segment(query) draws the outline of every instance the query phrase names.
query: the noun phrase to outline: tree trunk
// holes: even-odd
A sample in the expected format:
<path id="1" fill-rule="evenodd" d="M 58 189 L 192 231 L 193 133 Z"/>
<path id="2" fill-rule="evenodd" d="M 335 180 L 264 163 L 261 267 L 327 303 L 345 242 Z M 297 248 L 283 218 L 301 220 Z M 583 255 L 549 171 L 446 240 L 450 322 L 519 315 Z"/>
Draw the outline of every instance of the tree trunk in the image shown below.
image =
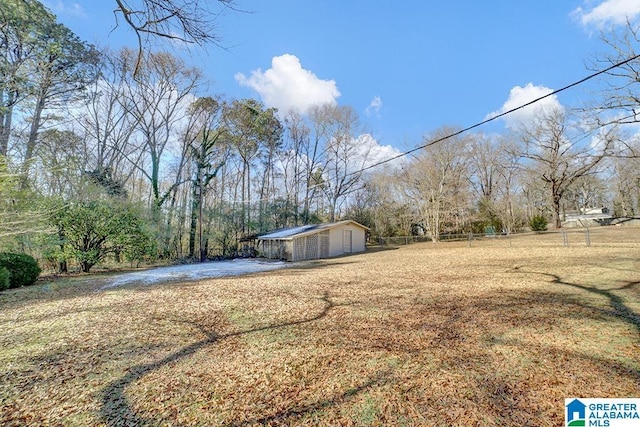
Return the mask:
<path id="1" fill-rule="evenodd" d="M 193 258 L 195 255 L 196 227 L 197 229 L 198 214 L 200 209 L 199 204 L 200 199 L 197 194 L 197 185 L 193 182 L 192 195 L 192 200 L 190 217 L 189 240 L 189 258 Z"/>
<path id="2" fill-rule="evenodd" d="M 201 257 L 202 261 L 205 261 L 209 250 L 209 241 L 208 237 L 205 237 L 203 243 L 203 247 L 201 250 Z"/>
<path id="3" fill-rule="evenodd" d="M 246 198 L 245 200 L 246 194 L 246 184 L 247 162 L 243 158 L 242 181 L 241 192 L 242 190 L 241 203 L 241 226 L 242 234 L 244 235 L 246 231 Z"/>
<path id="4" fill-rule="evenodd" d="M 8 150 L 8 144 L 10 136 L 11 131 L 12 119 L 12 113 L 13 107 L 9 106 L 0 108 L 0 156 L 7 156 Z M 8 101 L 11 102 L 11 100 Z"/>
<path id="5" fill-rule="evenodd" d="M 34 154 L 37 141 L 38 133 L 41 123 L 41 118 L 45 105 L 45 94 L 40 94 L 37 101 L 35 108 L 25 152 L 24 162 L 22 168 L 23 179 L 22 184 L 23 188 L 26 188 L 28 181 L 30 162 Z"/>
<path id="6" fill-rule="evenodd" d="M 198 215 L 197 213 L 199 209 L 198 203 L 198 199 L 196 196 L 196 190 L 194 187 L 193 192 L 193 199 L 191 202 L 191 220 L 189 224 L 189 258 L 194 258 L 196 251 L 196 230 L 198 223 Z"/>
<path id="7" fill-rule="evenodd" d="M 554 194 L 553 197 L 553 203 L 552 201 L 553 209 L 553 214 L 554 224 L 556 229 L 562 228 L 561 213 L 561 203 L 562 195 L 560 194 Z"/>
<path id="8" fill-rule="evenodd" d="M 58 273 L 60 274 L 64 273 L 68 273 L 68 265 L 66 260 L 62 260 L 58 262 Z"/>
<path id="9" fill-rule="evenodd" d="M 206 261 L 207 253 L 209 252 L 205 248 L 203 244 L 203 214 L 204 192 L 204 186 L 202 181 L 202 177 L 200 177 L 200 181 L 198 209 L 198 230 L 200 258 L 200 262 Z"/>
<path id="10" fill-rule="evenodd" d="M 59 228 L 58 229 L 58 238 L 60 239 L 60 243 L 59 245 L 61 253 L 64 254 L 65 244 L 65 235 L 64 231 L 61 227 Z M 68 271 L 68 267 L 66 257 L 58 262 L 58 273 L 67 273 Z"/>
<path id="11" fill-rule="evenodd" d="M 93 266 L 95 264 L 87 261 L 83 261 L 81 262 L 80 263 L 81 271 L 85 273 L 88 273 Z"/>
<path id="12" fill-rule="evenodd" d="M 245 233 L 250 233 L 251 227 L 250 229 L 251 217 L 251 166 L 247 161 L 247 192 L 246 209 L 247 207 L 246 214 L 246 229 Z"/>

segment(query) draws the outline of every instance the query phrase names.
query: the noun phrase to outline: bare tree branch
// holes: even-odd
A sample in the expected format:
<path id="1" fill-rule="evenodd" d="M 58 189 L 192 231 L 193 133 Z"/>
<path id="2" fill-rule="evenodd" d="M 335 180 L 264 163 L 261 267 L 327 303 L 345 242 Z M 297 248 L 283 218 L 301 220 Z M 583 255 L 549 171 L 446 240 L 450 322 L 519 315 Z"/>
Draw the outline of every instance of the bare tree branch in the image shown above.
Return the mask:
<path id="1" fill-rule="evenodd" d="M 151 41 L 158 38 L 171 40 L 189 44 L 204 45 L 210 43 L 220 46 L 220 42 L 215 25 L 217 18 L 227 10 L 237 10 L 234 5 L 234 0 L 115 0 L 117 7 L 114 11 L 117 27 L 118 23 L 118 16 L 122 16 L 126 24 L 135 32 L 138 42 L 138 57 L 134 74 L 136 75 L 141 64 L 144 53 Z"/>

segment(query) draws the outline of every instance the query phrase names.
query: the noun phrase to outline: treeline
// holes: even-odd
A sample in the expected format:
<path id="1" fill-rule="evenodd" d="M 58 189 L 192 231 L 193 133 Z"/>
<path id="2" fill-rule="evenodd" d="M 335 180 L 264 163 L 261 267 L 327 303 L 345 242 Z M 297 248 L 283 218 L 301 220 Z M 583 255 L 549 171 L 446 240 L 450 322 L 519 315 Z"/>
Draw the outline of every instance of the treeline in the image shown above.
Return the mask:
<path id="1" fill-rule="evenodd" d="M 316 107 L 305 113 L 279 112 L 254 99 L 227 99 L 208 91 L 209 84 L 200 72 L 171 53 L 159 52 L 140 57 L 135 50 L 100 51 L 78 38 L 37 1 L 2 0 L 0 41 L 0 250 L 30 253 L 61 272 L 76 267 L 85 272 L 104 260 L 137 263 L 148 260 L 204 259 L 237 256 L 243 240 L 276 228 L 350 218 L 369 226 L 374 236 L 422 234 L 437 240 L 440 234 L 479 231 L 490 225 L 513 233 L 524 228 L 533 216 L 544 215 L 559 227 L 565 212 L 607 205 L 617 216 L 637 216 L 640 208 L 640 182 L 637 138 L 625 134 L 619 116 L 591 109 L 575 114 L 560 108 L 544 110 L 516 131 L 503 135 L 465 134 L 449 138 L 457 129 L 442 127 L 415 144 L 427 146 L 411 155 L 368 170 L 368 166 L 384 160 L 385 150 L 364 129 L 354 108 L 330 104 Z M 628 64 L 616 77 L 632 81 L 637 62 Z M 609 107 L 619 92 L 606 93 Z"/>

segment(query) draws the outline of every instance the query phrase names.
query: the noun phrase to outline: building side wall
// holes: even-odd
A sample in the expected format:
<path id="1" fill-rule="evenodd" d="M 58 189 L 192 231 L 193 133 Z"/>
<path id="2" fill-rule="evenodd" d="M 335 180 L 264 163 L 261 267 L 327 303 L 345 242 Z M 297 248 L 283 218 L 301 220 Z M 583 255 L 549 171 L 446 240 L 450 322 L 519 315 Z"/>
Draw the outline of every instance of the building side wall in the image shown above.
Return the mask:
<path id="1" fill-rule="evenodd" d="M 343 254 L 343 235 L 344 227 L 337 227 L 330 230 L 329 257 L 339 256 Z"/>
<path id="2" fill-rule="evenodd" d="M 345 225 L 333 228 L 330 231 L 330 245 L 329 256 L 332 257 L 339 256 L 347 253 L 345 245 L 345 231 L 351 231 L 351 253 L 361 252 L 365 251 L 365 229 L 351 225 Z"/>
<path id="3" fill-rule="evenodd" d="M 294 251 L 294 241 L 292 240 L 286 240 L 288 241 L 283 241 L 284 245 L 284 256 L 280 259 L 283 259 L 287 261 L 293 261 Z"/>
<path id="4" fill-rule="evenodd" d="M 363 228 L 349 224 L 346 224 L 326 230 L 300 237 L 295 238 L 288 240 L 266 240 L 262 242 L 263 256 L 273 259 L 284 259 L 288 261 L 298 261 L 339 256 L 350 253 L 364 252 L 366 248 L 366 233 Z M 351 243 L 345 238 L 345 232 L 351 232 Z"/>
<path id="5" fill-rule="evenodd" d="M 350 227 L 353 231 L 353 249 L 352 247 L 354 253 L 359 252 L 364 252 L 366 249 L 366 231 L 359 227 Z"/>
<path id="6" fill-rule="evenodd" d="M 262 256 L 269 259 L 283 259 L 289 261 L 293 261 L 293 241 L 281 240 L 263 240 L 260 245 L 262 249 Z"/>

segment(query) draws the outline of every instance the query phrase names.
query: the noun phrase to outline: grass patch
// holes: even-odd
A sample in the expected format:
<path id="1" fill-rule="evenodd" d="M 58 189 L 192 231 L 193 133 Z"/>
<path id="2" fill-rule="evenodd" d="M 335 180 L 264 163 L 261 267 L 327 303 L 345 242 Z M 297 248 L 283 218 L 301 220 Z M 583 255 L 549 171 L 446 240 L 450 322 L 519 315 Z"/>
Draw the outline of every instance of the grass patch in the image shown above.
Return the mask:
<path id="1" fill-rule="evenodd" d="M 561 425 L 564 419 L 564 397 L 637 397 L 640 378 L 640 229 L 592 229 L 590 246 L 562 246 L 562 236 L 541 235 L 467 243 L 416 244 L 389 251 L 382 250 L 254 275 L 176 284 L 99 289 L 109 277 L 68 280 L 0 293 L 0 423 L 4 425 L 202 425 L 250 426 L 255 425 Z"/>

